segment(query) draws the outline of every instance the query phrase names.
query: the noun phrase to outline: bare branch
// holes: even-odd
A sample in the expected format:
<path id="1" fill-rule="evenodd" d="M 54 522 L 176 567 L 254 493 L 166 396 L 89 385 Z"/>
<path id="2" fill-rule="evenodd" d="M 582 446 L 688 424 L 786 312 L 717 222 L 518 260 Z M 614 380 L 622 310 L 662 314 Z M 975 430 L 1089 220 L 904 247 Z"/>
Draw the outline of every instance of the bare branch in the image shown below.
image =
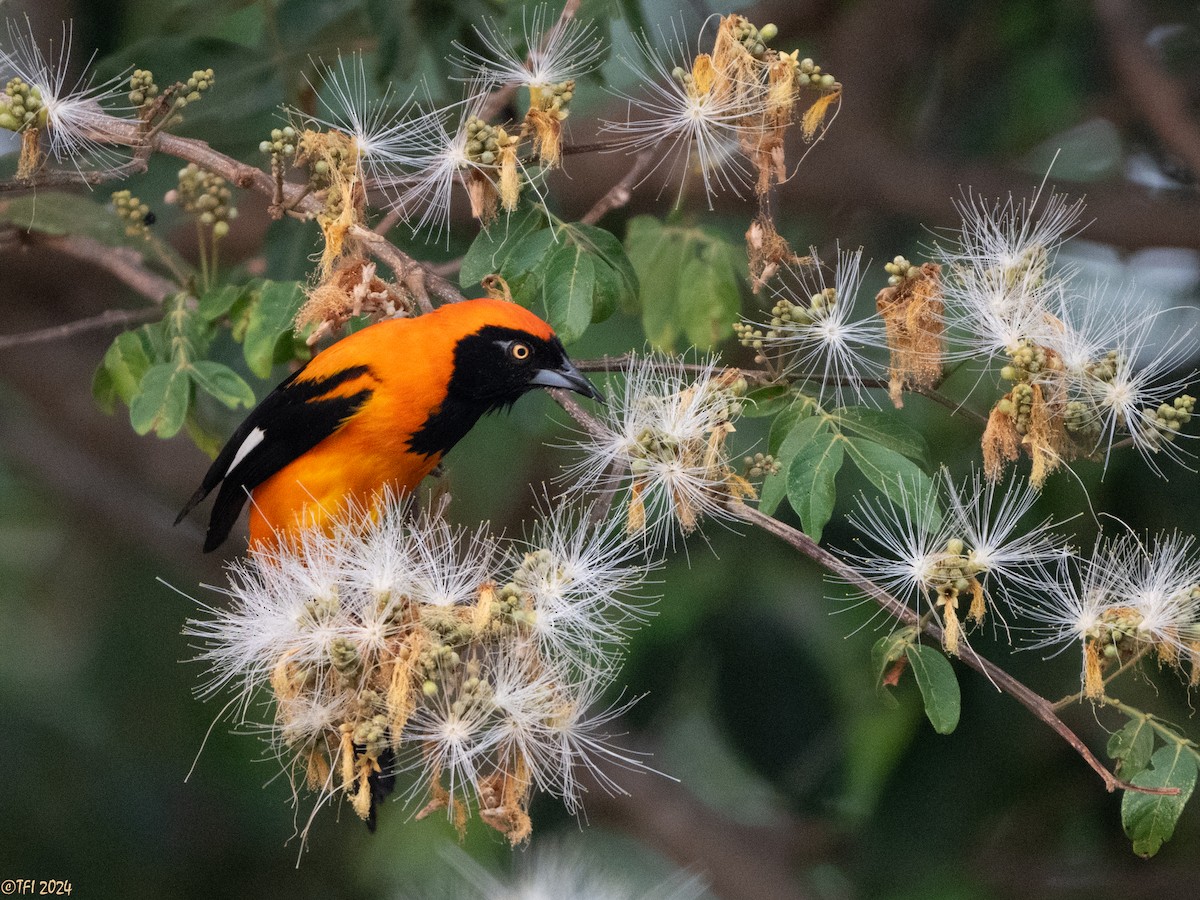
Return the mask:
<path id="1" fill-rule="evenodd" d="M 6 350 L 11 348 L 66 339 L 87 332 L 115 327 L 124 327 L 154 320 L 161 316 L 161 311 L 157 306 L 134 310 L 108 310 L 97 315 L 56 326 L 10 335 L 0 335 L 0 350 Z"/>
<path id="2" fill-rule="evenodd" d="M 632 166 L 622 179 L 612 186 L 581 218 L 581 222 L 594 225 L 608 212 L 623 207 L 630 202 L 633 188 L 652 166 L 662 151 L 655 147 L 644 150 L 636 157 Z"/>
<path id="3" fill-rule="evenodd" d="M 140 295 L 160 305 L 164 299 L 179 290 L 179 285 L 147 268 L 143 256 L 131 248 L 112 247 L 84 235 L 52 235 L 31 231 L 21 233 L 21 240 L 25 245 L 49 248 L 57 252 L 89 263 L 108 272 Z"/>
<path id="4" fill-rule="evenodd" d="M 1146 122 L 1167 148 L 1181 159 L 1195 175 L 1200 176 L 1200 125 L 1194 119 L 1186 92 L 1171 76 L 1156 64 L 1143 38 L 1144 30 L 1136 20 L 1133 8 L 1123 0 L 1096 0 L 1094 8 L 1106 38 L 1117 85 L 1132 107 Z"/>

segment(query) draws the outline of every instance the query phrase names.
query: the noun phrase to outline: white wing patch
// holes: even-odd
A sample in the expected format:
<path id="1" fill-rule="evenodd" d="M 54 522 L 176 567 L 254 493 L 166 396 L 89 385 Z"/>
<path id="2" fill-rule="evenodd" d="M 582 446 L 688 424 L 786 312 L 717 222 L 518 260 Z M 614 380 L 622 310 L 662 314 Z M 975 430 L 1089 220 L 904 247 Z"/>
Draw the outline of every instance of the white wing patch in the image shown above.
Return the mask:
<path id="1" fill-rule="evenodd" d="M 224 476 L 227 478 L 245 457 L 265 439 L 265 431 L 260 427 L 256 427 L 250 433 L 243 442 L 239 448 L 232 462 Z"/>

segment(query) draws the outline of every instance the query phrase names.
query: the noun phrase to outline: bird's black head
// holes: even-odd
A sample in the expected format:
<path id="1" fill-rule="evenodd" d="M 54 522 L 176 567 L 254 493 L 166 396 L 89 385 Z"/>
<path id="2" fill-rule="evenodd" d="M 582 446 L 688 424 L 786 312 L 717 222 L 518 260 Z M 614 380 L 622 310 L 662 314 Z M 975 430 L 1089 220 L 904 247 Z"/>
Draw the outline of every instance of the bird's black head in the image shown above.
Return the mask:
<path id="1" fill-rule="evenodd" d="M 454 364 L 445 401 L 409 442 L 414 451 L 428 454 L 445 452 L 462 438 L 483 414 L 509 407 L 526 392 L 538 387 L 567 389 L 601 402 L 603 398 L 593 385 L 571 362 L 557 336 L 541 337 L 521 329 L 495 325 L 486 325 L 460 339 L 455 347 Z"/>
<path id="2" fill-rule="evenodd" d="M 453 374 L 448 391 L 450 397 L 472 403 L 483 403 L 491 410 L 509 406 L 523 394 L 536 387 L 565 388 L 597 400 L 602 398 L 594 387 L 571 362 L 557 337 L 543 338 L 522 330 L 489 324 L 460 340 L 456 348 Z"/>

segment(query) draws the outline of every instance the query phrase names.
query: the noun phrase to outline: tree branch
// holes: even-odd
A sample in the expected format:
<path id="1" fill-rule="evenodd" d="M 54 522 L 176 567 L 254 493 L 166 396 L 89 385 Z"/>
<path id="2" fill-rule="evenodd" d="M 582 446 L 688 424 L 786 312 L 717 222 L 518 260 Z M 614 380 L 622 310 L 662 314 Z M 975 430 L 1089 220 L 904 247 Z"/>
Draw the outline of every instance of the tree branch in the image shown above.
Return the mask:
<path id="1" fill-rule="evenodd" d="M 805 534 L 740 502 L 730 501 L 726 506 L 737 518 L 771 533 L 874 601 L 893 618 L 907 625 L 921 627 L 926 634 L 940 642 L 942 638 L 941 629 L 932 621 L 921 626 L 920 618 L 915 611 L 861 575 L 835 555 L 821 547 Z M 1155 794 L 1176 794 L 1176 789 L 1154 789 L 1138 787 L 1116 777 L 1057 714 L 1052 702 L 1041 696 L 1002 669 L 976 653 L 969 645 L 960 645 L 959 659 L 985 677 L 1002 692 L 1010 695 L 1068 743 L 1101 778 L 1110 793 L 1118 789 Z"/>
<path id="2" fill-rule="evenodd" d="M 20 232 L 22 243 L 29 246 L 43 247 L 64 255 L 86 262 L 107 272 L 140 295 L 160 305 L 165 299 L 180 289 L 178 284 L 154 272 L 145 265 L 144 256 L 132 248 L 114 247 L 82 235 L 53 235 L 34 231 Z"/>
<path id="3" fill-rule="evenodd" d="M 1143 40 L 1144 28 L 1138 23 L 1130 5 L 1122 0 L 1095 0 L 1094 9 L 1106 38 L 1117 85 L 1132 107 L 1146 122 L 1166 147 L 1183 161 L 1194 175 L 1200 176 L 1200 125 L 1194 120 L 1187 95 L 1178 83 L 1154 61 Z"/>
<path id="4" fill-rule="evenodd" d="M 156 306 L 135 310 L 107 310 L 94 316 L 51 327 L 9 335 L 0 335 L 0 350 L 70 338 L 83 333 L 115 327 L 124 327 L 154 320 L 162 316 L 161 308 Z"/>
<path id="5" fill-rule="evenodd" d="M 580 221 L 586 224 L 594 225 L 608 212 L 623 207 L 628 204 L 632 196 L 632 190 L 651 167 L 662 151 L 658 148 L 649 148 L 638 154 L 628 172 L 581 217 Z"/>

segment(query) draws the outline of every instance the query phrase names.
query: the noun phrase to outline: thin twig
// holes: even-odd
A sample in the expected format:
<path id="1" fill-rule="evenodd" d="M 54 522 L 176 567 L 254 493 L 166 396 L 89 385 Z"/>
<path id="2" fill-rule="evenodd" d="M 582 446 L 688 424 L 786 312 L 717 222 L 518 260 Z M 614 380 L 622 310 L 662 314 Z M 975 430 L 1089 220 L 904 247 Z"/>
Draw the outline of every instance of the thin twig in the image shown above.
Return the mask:
<path id="1" fill-rule="evenodd" d="M 115 327 L 125 327 L 161 318 L 162 312 L 158 306 L 132 310 L 115 309 L 105 311 L 94 316 L 51 327 L 9 335 L 0 335 L 0 350 L 7 350 L 16 347 L 26 346 L 71 338 L 83 333 Z"/>
<path id="2" fill-rule="evenodd" d="M 51 235 L 35 231 L 19 232 L 23 245 L 51 249 L 58 253 L 85 261 L 108 272 L 140 295 L 160 305 L 164 299 L 180 289 L 179 285 L 147 268 L 142 255 L 130 248 L 112 247 L 84 235 Z"/>
<path id="3" fill-rule="evenodd" d="M 1102 684 L 1106 686 L 1121 675 L 1132 668 L 1149 653 L 1149 646 L 1144 646 L 1108 676 L 1104 678 Z M 1079 691 L 1062 698 L 1051 705 L 1057 711 L 1068 707 L 1085 699 L 1086 695 L 1084 691 Z"/>
<path id="4" fill-rule="evenodd" d="M 659 157 L 661 151 L 657 148 L 649 148 L 638 154 L 628 172 L 615 184 L 581 217 L 580 221 L 585 224 L 594 225 L 608 212 L 623 207 L 628 204 L 632 196 L 632 190 Z"/>
<path id="5" fill-rule="evenodd" d="M 1179 792 L 1175 789 L 1153 789 L 1136 786 L 1120 779 L 1101 763 L 1088 747 L 1056 713 L 1054 704 L 967 646 L 961 644 L 958 656 L 963 662 L 983 675 L 1001 691 L 1013 697 L 1066 741 L 1102 779 L 1108 791 L 1125 790 L 1147 793 L 1172 795 Z M 737 517 L 778 537 L 848 584 L 872 599 L 894 618 L 907 625 L 918 626 L 921 620 L 912 609 L 857 572 L 836 556 L 818 545 L 805 534 L 740 502 L 729 501 L 726 506 Z M 940 642 L 943 634 L 936 623 L 930 622 L 924 628 L 925 633 Z"/>

